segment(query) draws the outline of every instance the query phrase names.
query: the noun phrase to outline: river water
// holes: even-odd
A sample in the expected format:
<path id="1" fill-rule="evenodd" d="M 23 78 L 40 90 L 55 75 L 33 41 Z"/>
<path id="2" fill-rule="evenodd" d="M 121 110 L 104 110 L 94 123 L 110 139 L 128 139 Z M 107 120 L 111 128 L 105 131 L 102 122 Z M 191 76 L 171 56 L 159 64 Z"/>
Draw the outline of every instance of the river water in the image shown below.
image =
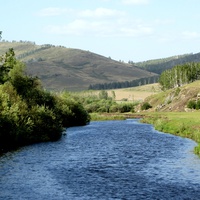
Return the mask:
<path id="1" fill-rule="evenodd" d="M 126 120 L 119 121 L 91 122 L 89 125 L 81 127 L 75 127 L 67 129 L 67 133 L 60 141 L 51 143 L 44 143 L 28 146 L 14 152 L 8 153 L 0 158 L 0 199 L 5 200 L 95 200 L 113 200 L 111 199 L 126 200 L 156 199 L 163 200 L 177 199 L 200 200 L 200 159 L 191 152 L 196 144 L 190 140 L 155 131 L 151 125 L 138 123 L 138 120 Z"/>

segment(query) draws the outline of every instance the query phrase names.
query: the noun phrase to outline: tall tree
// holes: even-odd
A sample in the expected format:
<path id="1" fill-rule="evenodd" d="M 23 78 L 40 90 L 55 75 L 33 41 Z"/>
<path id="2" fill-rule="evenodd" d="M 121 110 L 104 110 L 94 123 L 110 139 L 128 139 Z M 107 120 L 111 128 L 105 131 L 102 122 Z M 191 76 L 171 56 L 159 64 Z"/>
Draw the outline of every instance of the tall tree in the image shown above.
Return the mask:
<path id="1" fill-rule="evenodd" d="M 9 73 L 14 67 L 17 63 L 17 58 L 16 60 L 15 54 L 13 48 L 10 48 L 8 52 L 6 52 L 6 54 L 0 57 L 0 63 L 1 61 L 2 65 L 0 65 L 0 84 L 2 84 L 6 82 L 7 80 L 8 82 L 9 77 Z"/>

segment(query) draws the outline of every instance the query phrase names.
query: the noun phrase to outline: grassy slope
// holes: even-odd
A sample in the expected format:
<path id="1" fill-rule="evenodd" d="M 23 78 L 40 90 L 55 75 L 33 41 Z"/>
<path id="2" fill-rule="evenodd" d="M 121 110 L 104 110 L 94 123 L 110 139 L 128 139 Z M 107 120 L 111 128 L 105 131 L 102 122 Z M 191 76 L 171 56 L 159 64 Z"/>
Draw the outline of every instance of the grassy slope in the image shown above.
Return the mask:
<path id="1" fill-rule="evenodd" d="M 187 109 L 187 104 L 189 101 L 190 100 L 196 100 L 198 99 L 197 94 L 199 94 L 200 92 L 200 81 L 195 81 L 195 82 L 185 85 L 179 88 L 176 88 L 168 90 L 164 92 L 161 92 L 157 94 L 150 96 L 145 99 L 145 101 L 149 102 L 153 107 L 150 111 L 167 111 L 165 112 L 172 111 L 189 111 L 191 110 Z"/>
<path id="2" fill-rule="evenodd" d="M 149 77 L 155 75 L 155 74 L 136 68 L 124 63 L 118 62 L 100 55 L 86 51 L 81 50 L 62 47 L 47 46 L 47 47 L 36 45 L 32 43 L 23 43 L 15 42 L 11 43 L 7 42 L 0 42 L 0 54 L 2 54 L 10 48 L 14 48 L 17 57 L 18 57 L 23 61 L 27 63 L 28 72 L 33 75 L 37 75 L 42 81 L 45 87 L 45 88 L 53 90 L 61 90 L 65 89 L 70 90 L 80 90 L 87 89 L 90 84 L 129 81 L 145 77 Z"/>

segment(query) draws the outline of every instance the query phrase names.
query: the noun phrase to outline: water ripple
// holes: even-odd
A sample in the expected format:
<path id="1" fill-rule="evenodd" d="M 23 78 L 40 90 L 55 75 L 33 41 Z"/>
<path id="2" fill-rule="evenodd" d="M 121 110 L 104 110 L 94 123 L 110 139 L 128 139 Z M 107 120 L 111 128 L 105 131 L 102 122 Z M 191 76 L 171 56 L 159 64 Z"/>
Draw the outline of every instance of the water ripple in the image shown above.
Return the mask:
<path id="1" fill-rule="evenodd" d="M 150 125 L 145 124 L 141 124 L 136 120 L 120 121 L 92 122 L 89 126 L 69 128 L 66 135 L 59 142 L 51 143 L 38 144 L 22 148 L 18 151 L 7 154 L 0 158 L 0 200 L 28 199 L 33 200 L 38 200 L 42 199 L 47 200 L 94 200 L 117 199 L 122 200 L 161 199 L 165 200 L 173 199 L 178 200 L 186 199 L 195 200 L 200 199 L 200 159 L 192 153 L 195 143 L 190 140 L 155 131 Z"/>

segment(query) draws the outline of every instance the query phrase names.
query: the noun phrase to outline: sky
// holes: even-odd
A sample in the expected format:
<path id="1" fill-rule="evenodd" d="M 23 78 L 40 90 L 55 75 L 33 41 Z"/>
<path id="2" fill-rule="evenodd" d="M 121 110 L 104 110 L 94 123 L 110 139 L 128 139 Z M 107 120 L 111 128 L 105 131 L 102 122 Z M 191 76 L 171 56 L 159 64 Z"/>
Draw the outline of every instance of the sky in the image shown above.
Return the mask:
<path id="1" fill-rule="evenodd" d="M 39 45 L 46 44 L 58 45 L 90 51 L 118 61 L 122 61 L 126 62 L 131 61 L 136 62 L 168 57 L 190 53 L 196 53 L 200 52 L 200 0 L 34 0 L 2 0 L 0 3 L 0 31 L 3 31 L 2 39 L 10 41 L 29 41 L 34 42 Z"/>

